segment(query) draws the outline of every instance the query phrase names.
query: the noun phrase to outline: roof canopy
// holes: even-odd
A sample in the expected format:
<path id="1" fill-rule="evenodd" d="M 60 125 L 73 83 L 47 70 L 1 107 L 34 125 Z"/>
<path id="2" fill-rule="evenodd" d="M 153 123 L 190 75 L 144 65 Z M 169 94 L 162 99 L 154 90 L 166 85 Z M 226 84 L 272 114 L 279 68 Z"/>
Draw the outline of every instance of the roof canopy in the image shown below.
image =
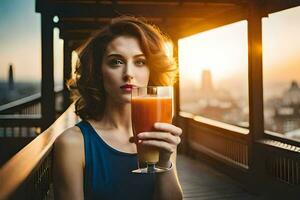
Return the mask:
<path id="1" fill-rule="evenodd" d="M 148 21 L 156 24 L 164 31 L 168 33 L 173 39 L 184 37 L 203 31 L 227 24 L 242 20 L 247 19 L 248 15 L 248 10 L 254 2 L 259 4 L 262 10 L 261 15 L 266 17 L 267 14 L 295 6 L 300 5 L 300 0 L 287 1 L 283 0 L 194 0 L 109 0 L 43 0 L 36 0 L 36 10 L 42 14 L 50 15 L 59 17 L 59 22 L 53 25 L 60 29 L 60 37 L 65 40 L 75 43 L 79 43 L 88 37 L 93 30 L 100 28 L 109 22 L 110 18 L 122 15 L 129 15 L 146 17 Z"/>

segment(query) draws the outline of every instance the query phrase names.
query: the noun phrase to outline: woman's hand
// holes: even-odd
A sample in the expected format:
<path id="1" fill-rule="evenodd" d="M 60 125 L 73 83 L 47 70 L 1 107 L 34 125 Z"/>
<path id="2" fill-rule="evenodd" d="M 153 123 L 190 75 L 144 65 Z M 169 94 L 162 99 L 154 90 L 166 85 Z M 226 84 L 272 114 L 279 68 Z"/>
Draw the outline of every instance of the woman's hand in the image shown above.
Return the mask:
<path id="1" fill-rule="evenodd" d="M 157 147 L 160 151 L 160 159 L 158 165 L 162 167 L 170 167 L 170 157 L 173 152 L 176 152 L 178 144 L 181 142 L 180 136 L 182 133 L 182 129 L 171 124 L 165 123 L 158 123 L 158 122 L 154 124 L 155 131 L 148 132 L 144 132 L 140 133 L 137 135 L 138 139 L 138 143 L 142 144 L 143 145 L 147 145 Z"/>

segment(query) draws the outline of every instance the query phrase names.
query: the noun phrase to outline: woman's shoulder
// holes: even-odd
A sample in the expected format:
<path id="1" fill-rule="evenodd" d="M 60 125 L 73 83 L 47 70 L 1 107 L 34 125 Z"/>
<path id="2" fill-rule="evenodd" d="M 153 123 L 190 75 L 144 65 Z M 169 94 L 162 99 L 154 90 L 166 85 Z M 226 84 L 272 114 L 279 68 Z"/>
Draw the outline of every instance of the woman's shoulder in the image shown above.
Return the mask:
<path id="1" fill-rule="evenodd" d="M 62 164 L 63 163 L 67 164 L 70 163 L 79 163 L 84 166 L 84 142 L 83 137 L 79 128 L 75 126 L 65 130 L 56 140 L 54 144 L 54 154 L 56 158 L 56 160 L 60 159 Z"/>
<path id="2" fill-rule="evenodd" d="M 55 146 L 63 146 L 78 147 L 82 145 L 83 145 L 83 137 L 81 131 L 77 126 L 73 126 L 73 127 L 67 129 L 57 138 L 55 142 Z"/>
<path id="3" fill-rule="evenodd" d="M 83 173 L 83 169 L 85 164 L 84 157 L 84 146 L 81 141 L 80 130 L 76 127 L 72 127 L 65 130 L 56 140 L 54 144 L 53 161 L 53 173 L 54 189 L 60 198 L 58 199 L 73 199 L 76 197 L 82 197 Z"/>

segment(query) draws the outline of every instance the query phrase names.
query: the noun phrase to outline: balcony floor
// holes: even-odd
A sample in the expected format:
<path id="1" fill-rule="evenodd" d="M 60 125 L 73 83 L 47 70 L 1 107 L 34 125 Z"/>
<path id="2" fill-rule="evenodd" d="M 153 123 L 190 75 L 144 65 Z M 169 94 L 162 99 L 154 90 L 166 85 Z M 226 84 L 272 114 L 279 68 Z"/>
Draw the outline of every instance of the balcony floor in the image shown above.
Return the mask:
<path id="1" fill-rule="evenodd" d="M 179 177 L 183 191 L 184 195 L 184 200 L 230 200 L 254 200 L 263 199 L 258 196 L 251 194 L 240 186 L 239 183 L 233 180 L 229 177 L 214 170 L 210 167 L 200 161 L 192 159 L 182 155 L 178 155 L 177 161 L 177 165 Z"/>

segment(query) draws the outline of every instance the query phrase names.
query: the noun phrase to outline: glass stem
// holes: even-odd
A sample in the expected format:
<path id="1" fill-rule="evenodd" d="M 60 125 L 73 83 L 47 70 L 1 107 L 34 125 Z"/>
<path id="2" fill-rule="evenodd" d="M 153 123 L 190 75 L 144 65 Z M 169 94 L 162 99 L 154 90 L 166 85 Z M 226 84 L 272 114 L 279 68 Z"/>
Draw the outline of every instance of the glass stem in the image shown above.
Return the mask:
<path id="1" fill-rule="evenodd" d="M 155 164 L 151 163 L 147 163 L 147 173 L 155 173 Z"/>

